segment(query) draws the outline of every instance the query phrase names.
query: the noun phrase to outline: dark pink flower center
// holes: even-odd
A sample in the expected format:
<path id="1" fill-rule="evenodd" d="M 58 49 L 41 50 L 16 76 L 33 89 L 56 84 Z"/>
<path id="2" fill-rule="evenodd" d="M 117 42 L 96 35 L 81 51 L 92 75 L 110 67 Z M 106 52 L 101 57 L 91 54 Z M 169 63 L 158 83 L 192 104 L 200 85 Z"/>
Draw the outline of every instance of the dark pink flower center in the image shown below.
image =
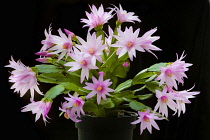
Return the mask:
<path id="1" fill-rule="evenodd" d="M 166 75 L 170 77 L 172 77 L 172 71 L 169 69 L 168 68 L 165 72 Z"/>
<path id="2" fill-rule="evenodd" d="M 126 43 L 126 45 L 129 49 L 130 48 L 133 46 L 133 42 L 129 41 Z"/>
<path id="3" fill-rule="evenodd" d="M 82 60 L 81 62 L 80 60 L 80 64 L 86 66 L 87 65 L 87 61 L 86 60 Z"/>
<path id="4" fill-rule="evenodd" d="M 71 44 L 68 42 L 67 42 L 63 44 L 62 47 L 64 49 L 69 49 Z"/>
<path id="5" fill-rule="evenodd" d="M 167 96 L 162 96 L 161 98 L 162 102 L 166 103 L 168 100 Z"/>
<path id="6" fill-rule="evenodd" d="M 100 91 L 104 88 L 102 86 L 97 86 L 96 90 Z"/>
<path id="7" fill-rule="evenodd" d="M 95 51 L 92 47 L 90 50 L 89 48 L 89 53 L 92 54 L 94 54 Z"/>
<path id="8" fill-rule="evenodd" d="M 149 122 L 151 120 L 146 116 L 144 116 L 143 119 L 145 122 Z"/>
<path id="9" fill-rule="evenodd" d="M 76 100 L 74 104 L 74 107 L 76 107 L 80 105 L 82 103 L 80 101 Z"/>

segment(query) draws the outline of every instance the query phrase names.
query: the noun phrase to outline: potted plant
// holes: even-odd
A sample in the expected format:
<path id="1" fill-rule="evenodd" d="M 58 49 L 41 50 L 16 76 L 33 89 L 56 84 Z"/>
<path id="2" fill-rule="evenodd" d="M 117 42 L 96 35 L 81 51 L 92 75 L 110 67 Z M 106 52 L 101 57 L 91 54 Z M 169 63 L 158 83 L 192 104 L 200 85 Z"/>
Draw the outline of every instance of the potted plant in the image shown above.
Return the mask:
<path id="1" fill-rule="evenodd" d="M 35 54 L 41 56 L 36 60 L 44 64 L 37 65 L 30 67 L 26 66 L 20 61 L 15 61 L 12 56 L 7 67 L 13 68 L 8 82 L 14 83 L 11 88 L 22 97 L 30 90 L 31 98 L 29 104 L 23 107 L 22 112 L 32 111 L 36 115 L 35 120 L 36 122 L 41 116 L 46 126 L 48 114 L 55 98 L 59 95 L 63 95 L 65 100 L 58 109 L 64 117 L 73 121 L 78 129 L 79 140 L 114 139 L 127 140 L 132 139 L 132 133 L 136 123 L 140 123 L 140 134 L 147 128 L 150 133 L 152 133 L 152 127 L 159 130 L 156 120 L 163 120 L 168 118 L 168 108 L 172 110 L 180 116 L 181 112 L 185 113 L 185 104 L 190 103 L 189 99 L 200 93 L 191 89 L 178 91 L 178 83 L 184 83 L 184 78 L 188 77 L 185 73 L 192 64 L 187 63 L 183 60 L 186 56 L 184 53 L 173 62 L 163 62 L 155 64 L 145 69 L 141 69 L 132 79 L 126 79 L 131 63 L 136 56 L 136 52 L 148 52 L 157 57 L 153 51 L 162 51 L 152 43 L 160 38 L 152 35 L 158 30 L 155 28 L 148 31 L 139 37 L 140 28 L 135 30 L 132 26 L 122 29 L 123 22 L 142 22 L 133 12 L 128 12 L 123 9 L 121 5 L 109 8 L 109 12 L 105 12 L 102 4 L 98 9 L 94 4 L 90 8 L 91 12 L 86 12 L 87 19 L 81 19 L 81 22 L 85 23 L 84 27 L 89 27 L 86 40 L 66 29 L 62 30 L 58 28 L 58 35 L 53 35 L 51 26 L 44 32 L 46 37 L 42 42 L 41 40 L 42 48 Z M 104 31 L 103 26 L 112 18 L 117 15 L 116 26 L 114 30 L 108 25 L 108 31 Z M 53 85 L 46 93 L 40 92 L 38 85 L 41 83 L 49 83 Z M 155 107 L 147 106 L 142 100 L 146 101 L 153 96 L 158 99 Z M 34 92 L 44 96 L 40 101 L 34 101 Z"/>

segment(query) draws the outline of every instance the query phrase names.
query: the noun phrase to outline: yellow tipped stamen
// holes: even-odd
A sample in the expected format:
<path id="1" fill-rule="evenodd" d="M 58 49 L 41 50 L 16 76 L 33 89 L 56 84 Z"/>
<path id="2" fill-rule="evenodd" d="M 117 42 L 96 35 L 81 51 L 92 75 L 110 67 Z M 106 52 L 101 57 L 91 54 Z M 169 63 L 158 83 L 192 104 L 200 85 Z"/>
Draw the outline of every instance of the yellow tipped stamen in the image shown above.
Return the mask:
<path id="1" fill-rule="evenodd" d="M 186 103 L 184 101 L 180 100 L 181 103 Z"/>
<path id="2" fill-rule="evenodd" d="M 94 53 L 94 49 L 92 48 L 93 49 L 89 49 L 89 53 L 92 54 Z"/>
<path id="3" fill-rule="evenodd" d="M 166 96 L 162 96 L 161 99 L 163 103 L 167 103 L 168 99 Z"/>
<path id="4" fill-rule="evenodd" d="M 77 102 L 76 102 L 74 103 L 74 107 L 76 107 L 80 104 Z"/>
<path id="5" fill-rule="evenodd" d="M 128 12 L 124 12 L 123 15 L 126 15 L 127 13 Z"/>
<path id="6" fill-rule="evenodd" d="M 66 113 L 64 113 L 64 117 L 67 119 L 69 119 L 68 114 Z"/>
<path id="7" fill-rule="evenodd" d="M 168 99 L 163 99 L 161 100 L 165 103 L 167 103 Z"/>
<path id="8" fill-rule="evenodd" d="M 134 44 L 131 42 L 127 42 L 126 45 L 128 47 L 130 47 Z"/>
<path id="9" fill-rule="evenodd" d="M 84 60 L 83 60 L 79 62 L 81 63 L 79 64 L 86 65 L 86 61 Z"/>
<path id="10" fill-rule="evenodd" d="M 99 85 L 97 88 L 98 91 L 101 91 L 102 89 L 101 85 L 100 87 Z"/>
<path id="11" fill-rule="evenodd" d="M 171 77 L 172 77 L 172 73 L 169 73 L 168 76 Z"/>
<path id="12" fill-rule="evenodd" d="M 68 43 L 64 43 L 62 46 L 63 49 L 68 49 L 70 45 L 70 43 L 66 42 Z"/>
<path id="13" fill-rule="evenodd" d="M 150 120 L 148 117 L 144 116 L 144 120 L 145 122 L 149 122 Z"/>

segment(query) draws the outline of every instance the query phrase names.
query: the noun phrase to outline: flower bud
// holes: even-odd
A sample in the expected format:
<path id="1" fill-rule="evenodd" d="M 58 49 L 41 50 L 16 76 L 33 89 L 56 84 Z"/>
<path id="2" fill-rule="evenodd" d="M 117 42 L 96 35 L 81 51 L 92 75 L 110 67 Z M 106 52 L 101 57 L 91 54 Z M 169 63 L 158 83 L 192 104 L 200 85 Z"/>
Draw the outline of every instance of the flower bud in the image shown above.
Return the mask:
<path id="1" fill-rule="evenodd" d="M 123 62 L 123 67 L 129 67 L 130 65 L 130 63 L 129 62 L 125 62 L 124 64 Z"/>
<path id="2" fill-rule="evenodd" d="M 36 61 L 44 63 L 51 63 L 52 62 L 52 58 L 51 57 L 47 57 L 45 58 L 40 58 L 36 59 Z"/>

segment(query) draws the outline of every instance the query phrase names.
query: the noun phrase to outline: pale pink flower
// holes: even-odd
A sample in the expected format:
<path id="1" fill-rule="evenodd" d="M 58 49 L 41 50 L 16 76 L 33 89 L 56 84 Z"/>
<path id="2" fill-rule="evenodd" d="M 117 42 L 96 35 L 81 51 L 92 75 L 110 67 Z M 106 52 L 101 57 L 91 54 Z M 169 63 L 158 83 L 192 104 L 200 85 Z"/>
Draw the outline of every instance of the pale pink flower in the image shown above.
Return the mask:
<path id="1" fill-rule="evenodd" d="M 91 62 L 94 64 L 92 65 L 96 65 L 96 60 L 99 60 L 97 61 L 102 62 L 101 56 L 103 52 L 103 51 L 106 47 L 106 45 L 102 45 L 103 41 L 102 43 L 102 36 L 96 37 L 96 33 L 94 32 L 91 36 L 90 32 L 88 32 L 87 37 L 87 41 L 84 41 L 82 38 L 78 37 L 77 37 L 81 44 L 82 45 L 77 45 L 75 46 L 81 50 L 81 52 L 83 52 L 85 57 L 91 57 Z"/>
<path id="2" fill-rule="evenodd" d="M 150 112 L 149 108 L 148 110 L 147 110 L 144 112 L 142 112 L 138 111 L 138 114 L 139 116 L 137 120 L 133 122 L 130 123 L 133 124 L 141 123 L 140 126 L 140 134 L 142 134 L 143 130 L 147 128 L 150 133 L 152 133 L 152 126 L 158 130 L 160 130 L 156 122 L 154 121 L 157 120 L 162 120 L 163 118 L 158 117 L 157 114 L 151 113 Z"/>
<path id="3" fill-rule="evenodd" d="M 119 3 L 119 8 L 115 6 L 115 8 L 114 9 L 117 15 L 117 19 L 118 17 L 117 21 L 120 23 L 127 22 L 133 22 L 134 24 L 134 21 L 141 22 L 141 20 L 137 17 L 139 16 L 134 16 L 135 13 L 133 12 L 127 12 L 125 9 L 124 11 L 122 7 Z"/>
<path id="4" fill-rule="evenodd" d="M 106 34 L 105 41 L 106 44 L 109 48 L 111 46 L 112 42 L 112 40 L 114 33 L 111 27 L 109 25 L 108 27 L 108 31 L 109 35 Z"/>
<path id="5" fill-rule="evenodd" d="M 152 43 L 160 38 L 159 36 L 153 36 L 151 35 L 157 31 L 157 28 L 154 29 L 150 29 L 152 30 L 146 32 L 140 39 L 140 46 L 147 51 L 152 54 L 157 58 L 157 56 L 150 50 L 161 51 L 161 49 L 153 45 Z"/>
<path id="6" fill-rule="evenodd" d="M 195 98 L 194 94 L 195 95 L 197 95 L 201 92 L 196 91 L 190 92 L 189 91 L 195 87 L 192 87 L 191 89 L 180 91 L 174 92 L 174 95 L 176 100 L 177 106 L 178 104 L 177 110 L 174 114 L 174 116 L 177 112 L 178 110 L 178 118 L 180 115 L 182 110 L 183 114 L 184 114 L 186 110 L 186 108 L 185 103 L 189 103 L 187 104 L 191 103 L 189 99 L 191 98 Z"/>
<path id="7" fill-rule="evenodd" d="M 79 52 L 80 51 L 75 48 L 74 51 L 74 53 L 70 53 L 69 56 L 74 60 L 76 61 L 66 63 L 66 64 L 63 65 L 73 67 L 71 68 L 67 71 L 71 71 L 72 72 L 77 70 L 82 69 L 81 72 L 80 82 L 82 83 L 84 80 L 86 76 L 86 79 L 90 78 L 89 77 L 89 71 L 92 69 L 98 69 L 98 67 L 93 65 L 91 61 L 92 60 L 90 56 L 89 57 L 85 57 L 83 53 Z"/>
<path id="8" fill-rule="evenodd" d="M 81 19 L 81 23 L 82 22 L 87 24 L 82 27 L 89 27 L 89 31 L 98 26 L 103 25 L 108 22 L 108 20 L 112 18 L 113 17 L 112 13 L 114 11 L 112 10 L 108 12 L 104 12 L 104 9 L 102 3 L 101 6 L 97 9 L 95 5 L 89 6 L 91 11 L 91 13 L 86 12 L 86 15 L 88 19 Z"/>
<path id="9" fill-rule="evenodd" d="M 41 43 L 42 45 L 43 43 L 43 48 L 42 46 L 41 51 L 47 50 L 48 49 L 54 45 L 53 40 L 53 36 L 55 36 L 51 34 L 52 30 L 50 25 L 47 33 L 47 30 L 45 29 L 44 33 L 46 38 L 44 39 L 46 40 L 42 40 Z"/>
<path id="10" fill-rule="evenodd" d="M 179 72 L 184 72 L 189 70 L 189 68 L 187 67 L 194 65 L 190 63 L 184 63 L 186 62 L 181 60 L 183 59 L 187 56 L 183 54 L 185 53 L 183 52 L 180 58 L 178 58 L 178 54 L 176 54 L 177 56 L 177 60 L 170 65 L 176 67 L 179 69 Z"/>
<path id="11" fill-rule="evenodd" d="M 176 89 L 178 88 L 177 85 L 176 81 L 183 84 L 184 82 L 184 77 L 187 78 L 187 75 L 184 73 L 189 70 L 188 69 L 187 67 L 191 66 L 193 64 L 185 63 L 184 61 L 180 61 L 185 57 L 183 57 L 183 53 L 180 59 L 177 58 L 177 59 L 174 63 L 170 64 L 165 67 L 160 67 L 161 72 L 159 76 L 155 79 L 158 80 L 160 80 L 160 85 L 164 84 L 164 83 L 169 87 L 174 87 Z"/>
<path id="12" fill-rule="evenodd" d="M 65 102 L 61 105 L 63 107 L 59 107 L 59 110 L 63 112 L 64 112 L 64 116 L 66 119 L 70 119 L 75 122 L 79 122 L 82 120 L 79 120 L 77 114 L 74 114 L 77 112 L 73 111 L 73 109 L 72 108 L 68 108 L 64 107 L 67 106 L 65 105 L 69 103 Z"/>
<path id="13" fill-rule="evenodd" d="M 39 90 L 38 85 L 37 79 L 36 77 L 36 73 L 30 68 L 25 66 L 20 60 L 16 62 L 14 61 L 13 57 L 11 57 L 11 61 L 8 62 L 11 64 L 4 66 L 6 67 L 10 67 L 14 69 L 11 73 L 11 76 L 9 78 L 9 82 L 14 83 L 11 88 L 11 89 L 15 89 L 14 92 L 19 92 L 21 98 L 29 89 L 30 91 L 32 100 L 33 98 L 34 100 L 34 90 L 41 95 L 43 95 L 41 91 Z"/>
<path id="14" fill-rule="evenodd" d="M 114 90 L 110 88 L 107 88 L 113 83 L 108 81 L 110 81 L 110 79 L 108 79 L 104 81 L 103 82 L 103 78 L 104 74 L 103 73 L 99 73 L 99 79 L 97 80 L 94 76 L 92 77 L 93 83 L 86 83 L 88 82 L 84 83 L 88 86 L 83 87 L 88 90 L 93 90 L 85 97 L 88 99 L 92 97 L 96 94 L 97 94 L 97 103 L 100 104 L 101 98 L 104 98 L 102 99 L 107 100 L 106 95 L 110 96 L 109 92 L 113 92 Z"/>
<path id="15" fill-rule="evenodd" d="M 69 94 L 67 94 L 71 97 L 70 98 L 66 97 L 64 98 L 68 101 L 70 101 L 64 105 L 62 106 L 65 108 L 69 108 L 73 109 L 70 111 L 76 112 L 77 116 L 80 117 L 80 114 L 85 115 L 85 113 L 83 109 L 83 104 L 84 106 L 85 101 L 83 101 L 83 100 L 80 96 L 79 98 L 77 93 L 75 96 L 73 96 Z"/>
<path id="16" fill-rule="evenodd" d="M 60 36 L 53 36 L 53 40 L 52 41 L 55 45 L 47 50 L 52 52 L 48 54 L 59 54 L 58 61 L 62 59 L 65 55 L 67 58 L 69 52 L 70 53 L 72 50 L 73 45 L 72 40 L 61 31 L 61 29 L 59 29 L 58 32 Z M 46 51 L 45 49 L 44 51 Z"/>
<path id="17" fill-rule="evenodd" d="M 156 96 L 158 100 L 158 101 L 154 109 L 154 113 L 155 112 L 159 109 L 159 113 L 163 113 L 161 114 L 167 118 L 168 116 L 168 110 L 167 106 L 168 107 L 174 111 L 176 112 L 177 106 L 177 104 L 172 100 L 175 100 L 174 94 L 172 93 L 167 93 L 167 87 L 165 86 L 162 92 L 158 90 L 156 90 Z"/>
<path id="18" fill-rule="evenodd" d="M 52 104 L 52 100 L 50 99 L 46 99 L 44 98 L 40 101 L 36 102 L 32 100 L 31 99 L 31 103 L 23 107 L 24 108 L 20 111 L 23 112 L 32 111 L 32 114 L 36 114 L 35 121 L 37 121 L 40 117 L 42 115 L 43 120 L 46 126 L 47 119 L 46 121 L 46 118 L 50 118 L 47 115 L 50 109 Z"/>
<path id="19" fill-rule="evenodd" d="M 130 60 L 133 61 L 133 56 L 136 57 L 136 50 L 143 52 L 145 52 L 143 48 L 141 47 L 140 46 L 139 41 L 140 43 L 140 38 L 138 38 L 139 33 L 140 29 L 137 29 L 134 33 L 133 30 L 132 26 L 129 28 L 126 27 L 126 28 L 124 32 L 119 29 L 118 31 L 118 35 L 116 36 L 115 34 L 114 36 L 117 40 L 117 42 L 116 43 L 111 45 L 111 47 L 118 47 L 117 53 L 119 58 L 125 54 L 128 53 Z"/>

